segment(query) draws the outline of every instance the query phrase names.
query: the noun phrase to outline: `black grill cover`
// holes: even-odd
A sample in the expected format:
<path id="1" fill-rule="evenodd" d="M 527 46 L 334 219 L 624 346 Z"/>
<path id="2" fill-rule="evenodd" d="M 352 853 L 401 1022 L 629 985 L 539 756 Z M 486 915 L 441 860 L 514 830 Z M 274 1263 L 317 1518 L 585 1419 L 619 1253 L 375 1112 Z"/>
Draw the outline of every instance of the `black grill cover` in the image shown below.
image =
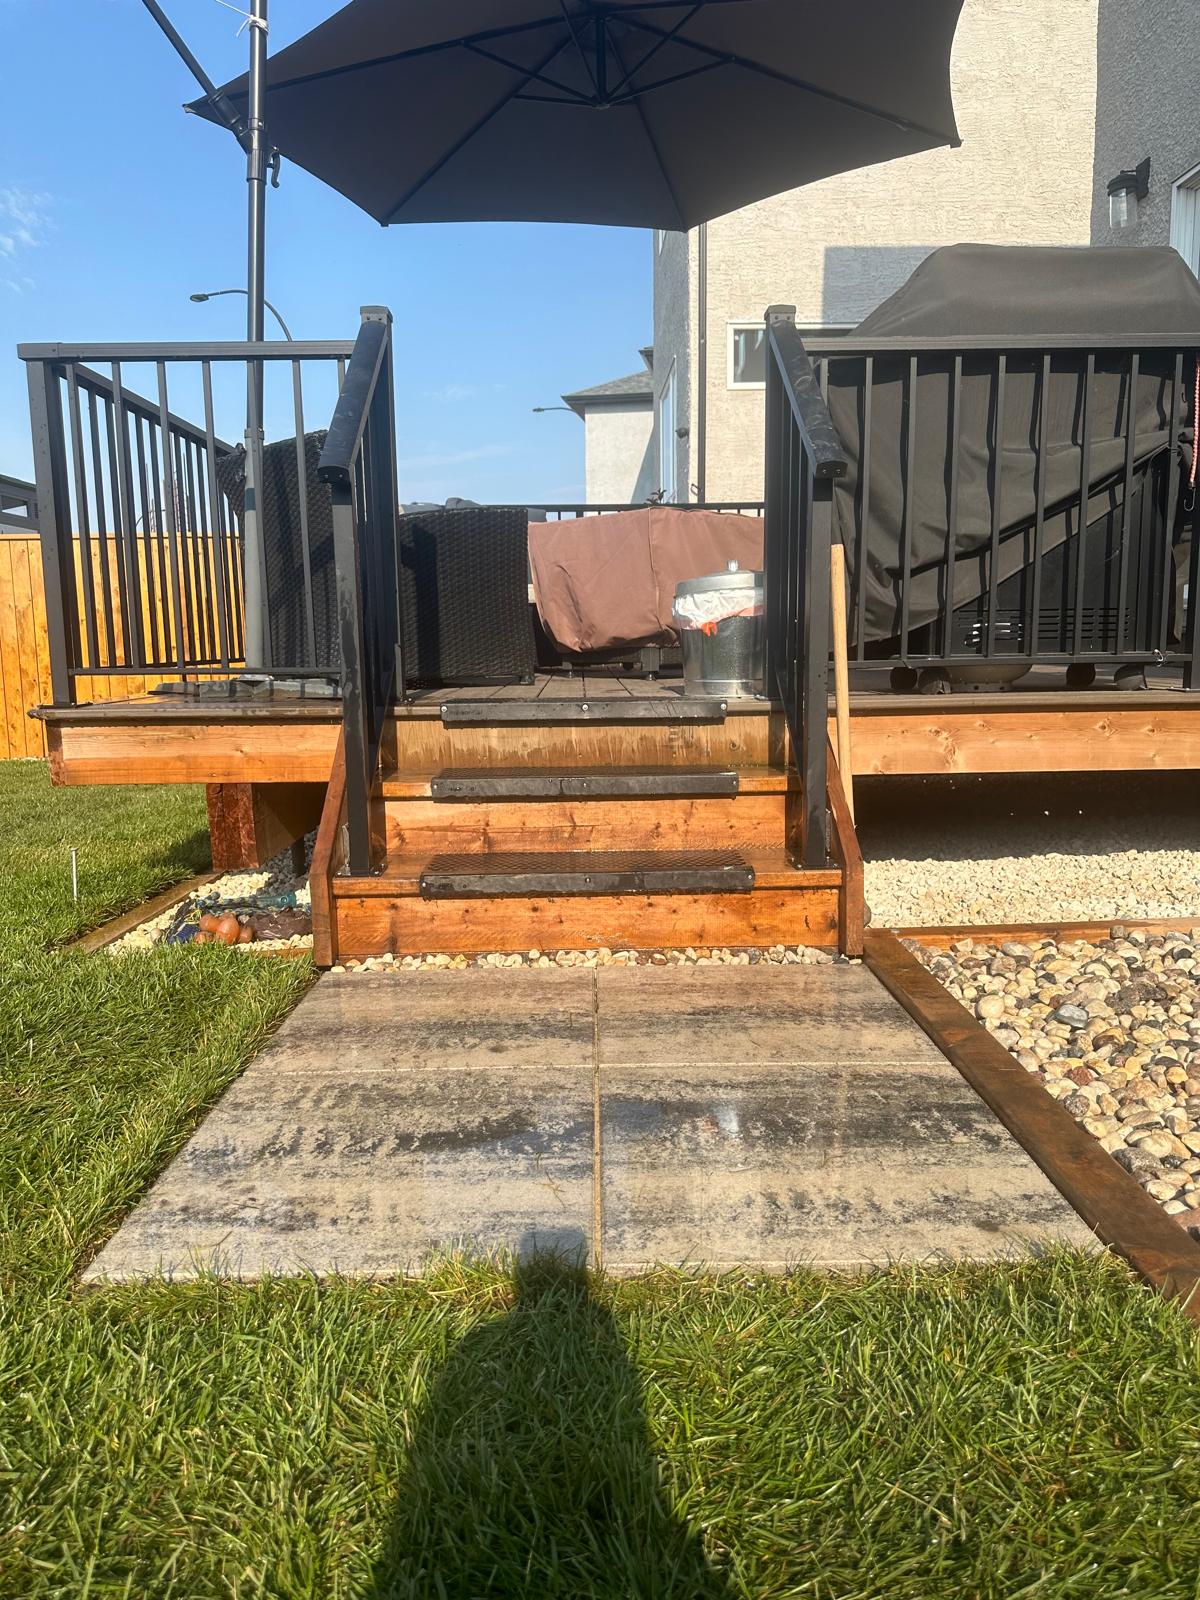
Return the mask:
<path id="1" fill-rule="evenodd" d="M 1200 285 L 1173 248 L 1066 249 L 962 245 L 935 251 L 900 289 L 857 327 L 854 340 L 903 338 L 915 354 L 927 338 L 986 337 L 993 350 L 963 357 L 954 607 L 984 593 L 999 464 L 1000 581 L 1027 564 L 1036 502 L 1041 354 L 1008 353 L 1003 420 L 996 416 L 996 353 L 1010 335 L 1086 341 L 1109 336 L 1135 346 L 1144 335 L 1175 335 L 1181 348 L 1200 349 Z M 901 538 L 907 492 L 912 494 L 909 608 L 911 628 L 935 620 L 946 606 L 953 353 L 921 357 L 914 415 L 908 408 L 909 355 L 880 354 L 875 359 L 872 396 L 870 506 L 866 531 L 865 640 L 893 639 L 900 632 Z M 1053 359 L 1047 412 L 1045 552 L 1079 531 L 1085 353 L 1062 352 Z M 1121 505 L 1129 363 L 1127 354 L 1097 357 L 1090 415 L 1089 524 Z M 849 477 L 835 486 L 835 512 L 852 570 L 857 564 L 858 476 L 863 454 L 863 361 L 829 359 L 828 404 L 851 461 Z M 1142 351 L 1135 409 L 1136 471 L 1177 443 L 1169 438 L 1175 351 Z M 912 427 L 916 428 L 914 482 L 907 485 L 907 457 Z M 1191 382 L 1191 363 L 1185 362 L 1185 387 Z"/>

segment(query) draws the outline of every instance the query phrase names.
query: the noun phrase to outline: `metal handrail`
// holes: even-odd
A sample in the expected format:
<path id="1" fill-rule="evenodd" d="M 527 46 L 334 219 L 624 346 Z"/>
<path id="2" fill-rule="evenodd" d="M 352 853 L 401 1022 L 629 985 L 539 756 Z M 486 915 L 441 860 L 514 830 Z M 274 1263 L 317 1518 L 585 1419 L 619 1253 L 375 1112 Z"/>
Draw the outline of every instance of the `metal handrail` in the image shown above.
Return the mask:
<path id="1" fill-rule="evenodd" d="M 381 367 L 388 353 L 390 334 L 388 323 L 381 321 L 364 321 L 354 348 L 318 465 L 318 474 L 325 483 L 348 485 L 368 422 Z"/>
<path id="2" fill-rule="evenodd" d="M 795 307 L 770 307 L 766 315 L 766 341 L 768 353 L 774 357 L 777 369 L 784 382 L 784 393 L 802 437 L 816 477 L 835 480 L 846 475 L 849 463 L 817 381 L 812 362 L 795 324 Z"/>
<path id="3" fill-rule="evenodd" d="M 359 332 L 316 471 L 328 488 L 331 500 L 340 656 L 349 870 L 357 876 L 371 871 L 375 863 L 370 811 L 386 721 L 395 699 L 404 700 L 406 690 L 400 611 L 397 469 L 391 314 L 383 307 L 364 307 Z"/>

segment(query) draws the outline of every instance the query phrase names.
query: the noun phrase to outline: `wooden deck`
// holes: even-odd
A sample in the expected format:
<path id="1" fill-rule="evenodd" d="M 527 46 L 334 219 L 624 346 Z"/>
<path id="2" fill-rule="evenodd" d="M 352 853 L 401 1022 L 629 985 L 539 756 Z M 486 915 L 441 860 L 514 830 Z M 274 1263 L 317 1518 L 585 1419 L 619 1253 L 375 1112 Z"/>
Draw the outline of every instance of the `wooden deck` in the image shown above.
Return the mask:
<path id="1" fill-rule="evenodd" d="M 1102 686 L 1086 691 L 1066 691 L 1060 672 L 1031 673 L 1016 689 L 934 696 L 902 695 L 881 690 L 878 675 L 852 674 L 853 767 L 855 776 L 1200 769 L 1200 693 L 1185 692 L 1171 674 L 1151 675 L 1149 689 L 1135 693 Z M 605 723 L 594 715 L 597 703 L 679 696 L 679 680 L 649 681 L 602 669 L 574 674 L 542 673 L 531 685 L 425 691 L 395 712 L 386 741 L 387 766 L 406 775 L 432 773 L 447 765 L 512 766 L 534 759 L 574 766 L 645 765 L 671 758 L 710 765 L 779 766 L 785 755 L 784 719 L 761 702 L 731 702 L 724 721 L 683 725 Z M 171 694 L 44 711 L 53 780 L 59 783 L 322 783 L 328 781 L 340 716 L 337 701 L 302 699 L 292 695 L 233 700 Z M 451 731 L 442 726 L 441 707 L 453 703 L 525 703 L 545 710 L 555 702 L 587 700 L 594 713 L 584 725 L 507 722 Z"/>
<path id="2" fill-rule="evenodd" d="M 339 703 L 281 692 L 238 697 L 190 692 L 44 712 L 54 781 L 67 784 L 205 783 L 217 868 L 252 866 L 321 823 L 312 879 L 317 960 L 434 950 L 814 944 L 858 954 L 863 938 L 862 868 L 855 832 L 836 765 L 829 782 L 834 863 L 827 871 L 801 871 L 793 864 L 802 805 L 782 714 L 764 702 L 688 702 L 677 679 L 655 682 L 603 671 L 541 673 L 533 684 L 431 691 L 396 709 L 386 727 L 372 809 L 372 871 L 351 877 L 342 860 Z M 1165 679 L 1138 693 L 1102 687 L 1070 693 L 1044 673 L 1019 690 L 927 696 L 880 692 L 878 677 L 858 681 L 852 701 L 853 770 L 856 776 L 1200 769 L 1200 697 Z M 604 876 L 600 858 L 620 851 L 654 857 L 652 875 Z M 683 877 L 661 875 L 664 855 L 689 854 Z M 603 775 L 621 774 L 625 793 L 606 792 Z M 702 872 L 715 851 L 722 866 Z"/>

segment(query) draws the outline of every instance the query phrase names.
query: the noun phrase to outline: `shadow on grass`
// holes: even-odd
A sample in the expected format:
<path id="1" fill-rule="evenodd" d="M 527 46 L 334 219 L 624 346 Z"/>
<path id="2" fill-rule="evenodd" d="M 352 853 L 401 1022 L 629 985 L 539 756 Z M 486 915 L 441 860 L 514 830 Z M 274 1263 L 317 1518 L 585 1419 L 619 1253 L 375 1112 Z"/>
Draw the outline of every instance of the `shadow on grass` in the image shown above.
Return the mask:
<path id="1" fill-rule="evenodd" d="M 582 1235 L 562 1241 L 555 1255 L 518 1253 L 512 1308 L 466 1335 L 452 1351 L 430 1389 L 412 1431 L 393 1523 L 368 1592 L 371 1600 L 434 1595 L 459 1600 L 501 1596 L 644 1597 L 648 1600 L 717 1600 L 732 1593 L 707 1561 L 699 1535 L 671 1508 L 649 1437 L 639 1379 L 611 1313 L 589 1294 Z"/>

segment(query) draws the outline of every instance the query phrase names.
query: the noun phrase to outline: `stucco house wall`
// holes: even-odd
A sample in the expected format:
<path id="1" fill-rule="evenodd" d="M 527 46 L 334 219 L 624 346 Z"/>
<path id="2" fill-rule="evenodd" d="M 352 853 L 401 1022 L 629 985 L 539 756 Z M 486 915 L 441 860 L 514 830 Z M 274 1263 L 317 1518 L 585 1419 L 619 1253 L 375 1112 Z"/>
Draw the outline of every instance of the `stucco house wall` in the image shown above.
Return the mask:
<path id="1" fill-rule="evenodd" d="M 656 462 L 652 449 L 654 414 L 652 406 L 643 403 L 609 404 L 589 409 L 585 421 L 585 467 L 586 501 L 591 504 L 635 503 L 646 499 L 656 488 Z"/>
<path id="2" fill-rule="evenodd" d="M 1092 241 L 1099 245 L 1164 245 L 1172 242 L 1172 201 L 1175 182 L 1200 166 L 1200 4 L 1195 0 L 1099 0 L 1097 105 L 1092 222 Z M 1132 169 L 1147 155 L 1151 160 L 1150 192 L 1140 204 L 1137 226 L 1117 231 L 1109 226 L 1107 183 L 1123 170 Z"/>
<path id="3" fill-rule="evenodd" d="M 762 389 L 729 387 L 727 361 L 730 323 L 759 321 L 769 303 L 795 303 L 801 326 L 853 325 L 898 287 L 932 248 L 951 243 L 1088 244 L 1091 238 L 1097 68 L 1097 0 L 966 0 L 952 58 L 954 97 L 962 145 L 843 175 L 776 197 L 708 224 L 708 339 L 706 496 L 709 500 L 755 498 L 762 493 Z M 695 339 L 698 233 L 685 240 L 674 235 L 655 263 L 655 339 L 658 382 L 673 347 L 694 393 L 697 369 Z M 679 476 L 680 484 L 695 482 L 696 417 L 692 403 Z M 686 311 L 679 303 L 686 282 Z"/>

